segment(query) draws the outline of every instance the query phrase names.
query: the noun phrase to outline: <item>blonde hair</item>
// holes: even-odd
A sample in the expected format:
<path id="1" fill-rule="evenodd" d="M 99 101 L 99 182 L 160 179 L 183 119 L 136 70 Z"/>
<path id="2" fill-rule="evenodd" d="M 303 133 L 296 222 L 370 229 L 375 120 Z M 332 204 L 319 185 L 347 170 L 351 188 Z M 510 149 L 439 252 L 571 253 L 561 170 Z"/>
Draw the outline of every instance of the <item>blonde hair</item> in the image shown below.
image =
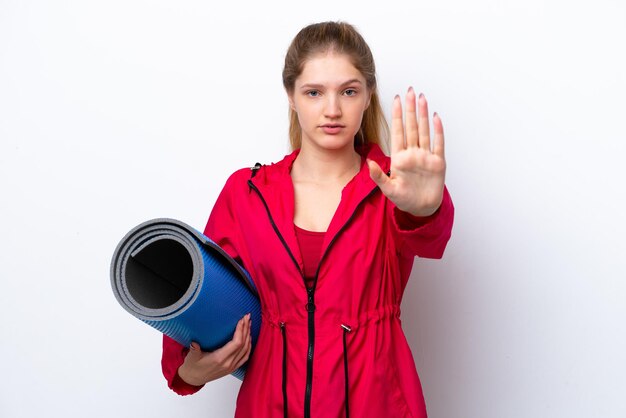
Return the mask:
<path id="1" fill-rule="evenodd" d="M 342 22 L 323 22 L 307 26 L 300 31 L 293 40 L 287 52 L 282 75 L 284 87 L 289 94 L 293 93 L 295 86 L 295 81 L 302 72 L 306 61 L 314 55 L 326 52 L 334 52 L 347 55 L 356 69 L 365 77 L 367 87 L 371 94 L 370 104 L 363 114 L 361 126 L 354 139 L 355 146 L 371 143 L 380 145 L 385 151 L 389 134 L 389 128 L 382 109 L 377 88 L 374 59 L 369 47 L 363 38 L 352 25 Z M 289 114 L 290 125 L 289 130 L 290 143 L 292 150 L 300 148 L 302 141 L 302 132 L 297 113 L 291 108 Z"/>

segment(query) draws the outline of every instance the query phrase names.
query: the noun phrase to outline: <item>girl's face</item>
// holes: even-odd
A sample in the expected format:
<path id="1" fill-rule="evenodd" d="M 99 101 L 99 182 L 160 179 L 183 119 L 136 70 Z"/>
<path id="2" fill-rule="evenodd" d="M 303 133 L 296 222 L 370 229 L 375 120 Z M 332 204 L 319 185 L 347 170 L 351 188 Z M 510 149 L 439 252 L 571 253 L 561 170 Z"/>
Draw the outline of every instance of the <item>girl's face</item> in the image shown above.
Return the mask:
<path id="1" fill-rule="evenodd" d="M 349 147 L 353 149 L 354 137 L 359 130 L 364 112 L 369 105 L 371 94 L 366 85 L 366 81 L 362 74 L 352 65 L 347 55 L 332 52 L 315 55 L 306 62 L 302 72 L 295 81 L 293 92 L 288 94 L 291 108 L 297 113 L 299 122 L 302 129 L 302 147 L 311 146 L 327 150 L 340 150 Z"/>

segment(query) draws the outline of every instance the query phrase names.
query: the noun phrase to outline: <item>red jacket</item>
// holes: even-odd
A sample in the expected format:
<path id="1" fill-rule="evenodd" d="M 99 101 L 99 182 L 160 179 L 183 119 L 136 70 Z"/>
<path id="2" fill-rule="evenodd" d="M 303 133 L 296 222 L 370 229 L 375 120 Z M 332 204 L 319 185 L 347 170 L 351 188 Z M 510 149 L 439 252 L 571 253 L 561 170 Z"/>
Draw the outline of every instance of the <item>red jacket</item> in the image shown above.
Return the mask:
<path id="1" fill-rule="evenodd" d="M 341 201 L 327 231 L 316 282 L 312 290 L 307 290 L 302 272 L 302 261 L 294 230 L 294 192 L 289 170 L 299 151 L 295 151 L 277 163 L 260 167 L 256 170 L 241 169 L 229 178 L 210 215 L 205 233 L 239 262 L 251 275 L 259 291 L 262 310 L 262 328 L 237 400 L 236 417 L 272 418 L 283 417 L 343 417 L 349 414 L 355 417 L 427 417 L 421 386 L 412 356 L 401 326 L 399 306 L 415 257 L 441 258 L 451 233 L 454 209 L 446 188 L 441 208 L 429 218 L 416 218 L 398 209 L 380 191 L 370 177 L 364 157 L 359 172 L 342 191 Z M 164 336 L 163 370 L 171 388 L 182 395 L 192 393 L 200 388 L 187 385 L 178 377 L 176 371 L 184 359 L 186 348 Z M 389 170 L 390 161 L 376 145 L 361 151 L 385 170 Z"/>

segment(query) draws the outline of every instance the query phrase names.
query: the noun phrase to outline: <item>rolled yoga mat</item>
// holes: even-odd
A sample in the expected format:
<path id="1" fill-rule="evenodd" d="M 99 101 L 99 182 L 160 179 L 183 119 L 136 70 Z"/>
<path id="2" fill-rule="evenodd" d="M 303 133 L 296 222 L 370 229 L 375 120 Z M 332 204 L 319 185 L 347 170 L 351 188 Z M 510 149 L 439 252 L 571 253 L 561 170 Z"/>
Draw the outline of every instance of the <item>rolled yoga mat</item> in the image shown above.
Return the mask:
<path id="1" fill-rule="evenodd" d="M 113 255 L 110 272 L 113 291 L 118 301 L 129 313 L 187 347 L 194 341 L 200 344 L 204 351 L 213 351 L 231 340 L 237 323 L 245 314 L 251 313 L 252 323 L 252 344 L 253 350 L 259 334 L 261 322 L 261 311 L 257 291 L 248 273 L 214 242 L 196 230 L 182 222 L 171 219 L 161 218 L 145 222 L 132 229 L 119 243 Z M 245 365 L 231 374 L 237 378 L 244 379 Z"/>

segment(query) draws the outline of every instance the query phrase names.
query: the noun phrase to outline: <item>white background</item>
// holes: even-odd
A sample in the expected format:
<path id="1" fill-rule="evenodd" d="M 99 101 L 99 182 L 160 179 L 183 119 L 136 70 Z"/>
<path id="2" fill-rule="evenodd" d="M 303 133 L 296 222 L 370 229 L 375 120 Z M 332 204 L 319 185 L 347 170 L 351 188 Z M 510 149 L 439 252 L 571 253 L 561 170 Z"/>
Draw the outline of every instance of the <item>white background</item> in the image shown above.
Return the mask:
<path id="1" fill-rule="evenodd" d="M 231 376 L 211 384 L 195 396 L 181 398 L 168 390 L 160 370 L 160 334 L 127 314 L 115 301 L 109 285 L 109 260 L 118 241 L 133 226 L 152 217 L 176 217 L 201 229 L 227 176 L 236 168 L 275 161 L 287 153 L 287 104 L 280 77 L 285 50 L 301 26 L 321 20 L 345 20 L 357 25 L 375 53 L 384 108 L 410 85 L 423 92 L 445 123 L 449 169 L 447 180 L 457 211 L 452 239 L 442 261 L 417 260 L 403 304 L 403 322 L 422 381 L 431 418 L 626 417 L 626 294 L 624 188 L 626 70 L 624 50 L 626 7 L 621 0 L 588 2 L 542 1 L 383 1 L 372 7 L 361 1 L 300 3 L 236 1 L 227 6 L 205 1 L 0 1 L 0 358 L 0 417 L 60 416 L 67 417 L 232 417 L 239 382 Z"/>

